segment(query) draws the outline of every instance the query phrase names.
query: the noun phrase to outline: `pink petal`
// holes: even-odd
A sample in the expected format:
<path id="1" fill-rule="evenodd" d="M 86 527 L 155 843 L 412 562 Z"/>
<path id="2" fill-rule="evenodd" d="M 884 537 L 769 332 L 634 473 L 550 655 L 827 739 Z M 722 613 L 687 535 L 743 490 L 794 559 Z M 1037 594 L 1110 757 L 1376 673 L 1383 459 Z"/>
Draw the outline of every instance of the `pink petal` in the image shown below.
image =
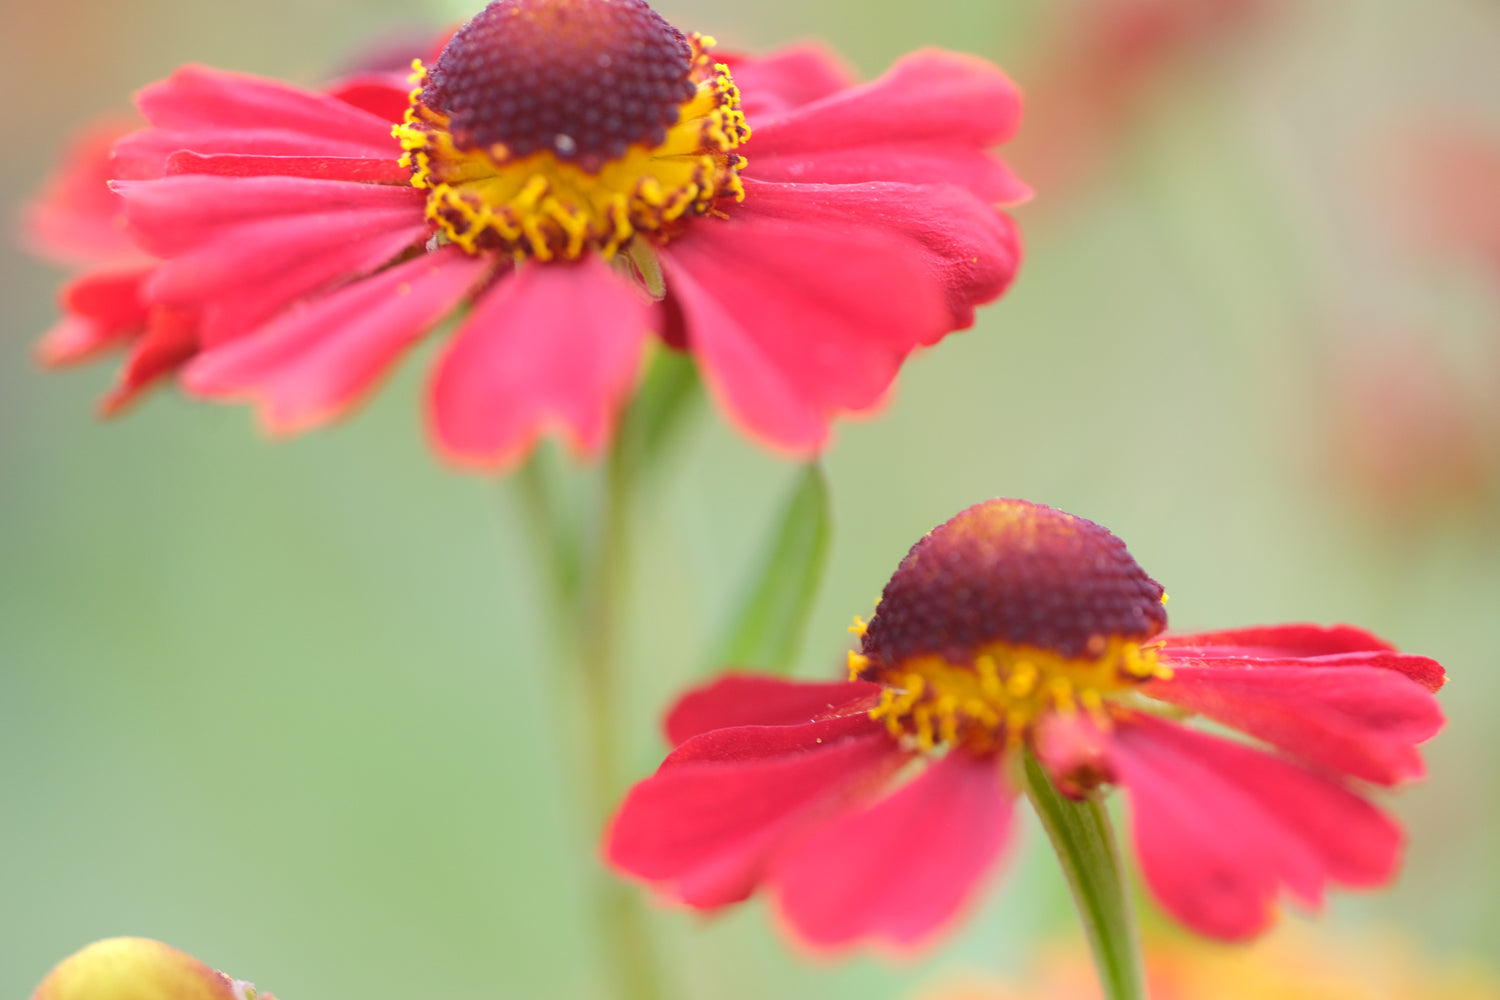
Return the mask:
<path id="1" fill-rule="evenodd" d="M 875 82 L 843 90 L 754 127 L 754 134 L 745 149 L 750 164 L 746 175 L 762 179 L 811 183 L 848 183 L 873 180 L 960 184 L 990 203 L 1023 200 L 1030 193 L 1000 162 L 983 151 L 1010 138 L 1020 120 L 1021 95 L 1000 69 L 977 57 L 929 50 L 906 56 Z"/>
<path id="2" fill-rule="evenodd" d="M 818 948 L 836 948 L 870 937 L 904 947 L 914 946 L 946 926 L 976 891 L 1009 837 L 1014 793 L 1006 786 L 996 759 L 952 751 L 894 793 L 871 806 L 849 813 L 820 829 L 773 866 L 771 880 L 779 898 L 781 912 L 800 937 Z"/>
<path id="3" fill-rule="evenodd" d="M 123 227 L 123 202 L 107 187 L 110 176 L 110 151 L 115 142 L 134 126 L 118 120 L 106 119 L 92 123 L 70 139 L 58 165 L 35 198 L 26 205 L 22 231 L 28 250 L 53 262 L 71 266 L 91 266 L 134 261 L 143 256 Z"/>
<path id="4" fill-rule="evenodd" d="M 1282 886 L 1309 905 L 1317 905 L 1327 880 L 1353 886 L 1374 886 L 1390 881 L 1399 862 L 1402 833 L 1393 821 L 1341 785 L 1263 752 L 1142 715 L 1119 724 L 1111 744 L 1112 761 L 1131 797 L 1134 838 L 1148 885 L 1165 908 L 1195 931 L 1224 940 L 1245 940 L 1267 927 Z"/>
<path id="5" fill-rule="evenodd" d="M 453 339 L 437 367 L 430 394 L 430 414 L 437 445 L 452 461 L 492 469 L 518 460 L 548 426 L 562 430 L 582 453 L 595 454 L 604 444 L 633 385 L 650 321 L 650 304 L 616 276 L 602 259 L 591 255 L 576 263 L 526 263 L 484 295 Z"/>
<path id="6" fill-rule="evenodd" d="M 147 329 L 132 345 L 114 387 L 102 400 L 99 407 L 101 415 L 107 417 L 116 416 L 136 401 L 146 389 L 174 373 L 197 353 L 199 345 L 199 327 L 196 315 L 190 311 L 158 306 L 151 309 Z"/>
<path id="7" fill-rule="evenodd" d="M 1400 672 L 1432 691 L 1438 691 L 1447 680 L 1441 665 L 1429 658 L 1397 652 L 1392 645 L 1364 630 L 1345 625 L 1327 626 L 1296 624 L 1191 634 L 1169 634 L 1164 637 L 1163 658 L 1173 663 L 1218 666 L 1298 665 L 1305 667 L 1350 666 L 1371 666 Z"/>
<path id="8" fill-rule="evenodd" d="M 688 692 L 670 709 L 664 721 L 664 729 L 670 743 L 675 746 L 692 737 L 711 730 L 744 726 L 798 725 L 830 716 L 859 710 L 850 707 L 879 693 L 879 685 L 863 682 L 841 683 L 821 683 L 794 681 L 752 674 L 728 674 Z"/>
<path id="9" fill-rule="evenodd" d="M 669 288 L 687 319 L 689 348 L 699 357 L 707 384 L 737 424 L 770 445 L 800 454 L 815 452 L 826 443 L 829 424 L 837 413 L 868 409 L 880 401 L 910 350 L 944 333 L 949 318 L 941 287 L 929 277 L 926 263 L 909 247 L 873 232 L 859 241 L 827 232 L 816 222 L 743 217 L 699 225 L 661 251 Z"/>
<path id="10" fill-rule="evenodd" d="M 858 715 L 793 727 L 748 727 L 710 732 L 687 741 L 664 762 L 656 774 L 638 784 L 626 798 L 606 835 L 605 854 L 612 865 L 627 873 L 658 884 L 667 894 L 697 908 L 714 908 L 744 899 L 754 891 L 775 854 L 808 828 L 825 821 L 856 800 L 904 759 L 902 750 L 877 723 Z"/>
<path id="11" fill-rule="evenodd" d="M 858 82 L 852 72 L 829 50 L 817 44 L 799 43 L 757 57 L 719 52 L 718 57 L 729 66 L 741 94 L 741 107 L 753 128 L 765 117 L 777 115 L 853 86 Z"/>
<path id="12" fill-rule="evenodd" d="M 140 297 L 141 283 L 151 271 L 149 267 L 120 272 L 97 272 L 84 275 L 64 286 L 59 297 L 63 317 L 40 341 L 37 350 L 39 361 L 50 366 L 73 364 L 90 360 L 102 352 L 133 339 L 145 327 L 148 309 Z"/>
<path id="13" fill-rule="evenodd" d="M 1213 667 L 1176 667 L 1171 680 L 1154 682 L 1145 689 L 1147 694 L 1198 713 L 1274 745 L 1309 764 L 1386 785 L 1423 775 L 1423 765 L 1414 745 L 1434 736 L 1445 720 L 1436 699 L 1421 685 L 1393 671 L 1357 666 L 1308 670 L 1299 666 Z"/>
<path id="14" fill-rule="evenodd" d="M 316 143 L 363 147 L 359 155 L 374 158 L 392 157 L 399 148 L 391 133 L 391 121 L 331 96 L 308 91 L 277 81 L 198 66 L 185 66 L 165 80 L 147 87 L 137 95 L 137 104 L 144 117 L 159 129 L 181 131 L 252 130 L 266 129 L 301 134 L 308 140 L 307 155 L 329 151 Z"/>
<path id="15" fill-rule="evenodd" d="M 200 355 L 182 376 L 189 392 L 207 397 L 242 396 L 258 400 L 264 425 L 274 433 L 293 433 L 344 412 L 385 373 L 401 353 L 451 311 L 490 264 L 484 259 L 469 257 L 450 247 L 396 266 L 280 317 L 257 332 Z"/>
<path id="16" fill-rule="evenodd" d="M 187 174 L 147 181 L 116 181 L 113 186 L 124 199 L 127 218 L 132 231 L 146 251 L 161 257 L 174 257 L 221 236 L 229 226 L 291 216 L 329 216 L 344 213 L 368 213 L 399 215 L 404 212 L 412 224 L 422 221 L 425 202 L 423 191 L 409 187 L 274 176 L 246 177 Z"/>
<path id="17" fill-rule="evenodd" d="M 962 329 L 973 325 L 975 305 L 996 299 L 1012 281 L 1021 258 L 1020 238 L 1012 221 L 962 188 L 945 184 L 916 185 L 887 182 L 852 184 L 776 184 L 745 179 L 747 199 L 740 216 L 762 216 L 816 223 L 829 235 L 840 235 L 857 244 L 874 230 L 902 240 L 911 246 L 946 290 L 949 312 L 948 329 Z"/>

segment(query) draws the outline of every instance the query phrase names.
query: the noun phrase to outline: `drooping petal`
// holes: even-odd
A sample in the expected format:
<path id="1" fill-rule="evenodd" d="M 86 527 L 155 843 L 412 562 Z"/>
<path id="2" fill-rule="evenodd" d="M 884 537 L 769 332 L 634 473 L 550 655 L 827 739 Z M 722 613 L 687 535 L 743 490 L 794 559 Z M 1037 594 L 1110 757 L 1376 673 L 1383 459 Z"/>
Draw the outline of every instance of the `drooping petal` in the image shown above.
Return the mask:
<path id="1" fill-rule="evenodd" d="M 757 57 L 730 53 L 716 53 L 717 57 L 729 66 L 741 95 L 741 106 L 753 130 L 760 122 L 853 86 L 857 83 L 855 76 L 832 51 L 816 44 L 798 43 Z"/>
<path id="2" fill-rule="evenodd" d="M 217 972 L 195 958 L 157 941 L 139 938 L 116 938 L 96 942 L 67 958 L 53 969 L 33 993 L 32 1000 L 234 1000 L 245 995 L 229 977 Z"/>
<path id="3" fill-rule="evenodd" d="M 879 685 L 866 682 L 822 683 L 795 681 L 755 674 L 727 674 L 688 692 L 670 709 L 664 721 L 664 729 L 669 742 L 675 746 L 694 736 L 713 730 L 745 726 L 798 725 L 850 711 L 850 706 L 879 694 Z"/>
<path id="4" fill-rule="evenodd" d="M 137 260 L 143 255 L 122 227 L 123 202 L 107 187 L 110 179 L 110 151 L 116 141 L 135 125 L 116 119 L 104 119 L 85 128 L 73 137 L 64 151 L 58 167 L 26 207 L 21 230 L 29 250 L 58 264 L 74 266 L 116 265 Z"/>
<path id="5" fill-rule="evenodd" d="M 736 422 L 767 444 L 805 455 L 822 447 L 835 414 L 865 410 L 878 403 L 893 381 L 902 361 L 913 348 L 936 338 L 946 329 L 948 313 L 943 290 L 915 250 L 874 232 L 859 242 L 827 233 L 815 222 L 743 218 L 699 225 L 661 252 L 669 287 L 687 320 L 689 345 L 700 360 L 707 384 Z"/>
<path id="6" fill-rule="evenodd" d="M 50 366 L 73 364 L 90 360 L 100 353 L 125 343 L 137 336 L 145 326 L 148 308 L 141 298 L 141 284 L 151 269 L 147 267 L 120 272 L 97 272 L 84 275 L 64 286 L 59 296 L 63 317 L 39 342 L 37 352 L 40 362 Z"/>
<path id="7" fill-rule="evenodd" d="M 1367 666 L 1333 666 L 1310 670 L 1302 666 L 1215 666 L 1207 667 L 1175 667 L 1171 680 L 1151 682 L 1144 693 L 1203 715 L 1272 744 L 1305 762 L 1340 773 L 1387 785 L 1422 776 L 1423 765 L 1415 745 L 1434 736 L 1445 720 L 1436 699 L 1424 686 L 1394 671 Z"/>
<path id="8" fill-rule="evenodd" d="M 263 425 L 274 433 L 294 433 L 342 413 L 384 375 L 401 353 L 452 311 L 489 265 L 485 260 L 464 255 L 455 248 L 446 248 L 390 268 L 272 321 L 253 336 L 240 338 L 200 355 L 183 375 L 187 390 L 202 396 L 247 397 L 258 401 Z"/>
<path id="9" fill-rule="evenodd" d="M 1369 632 L 1349 625 L 1323 626 L 1308 624 L 1291 624 L 1189 634 L 1169 634 L 1164 637 L 1163 659 L 1172 663 L 1215 666 L 1265 666 L 1278 665 L 1312 667 L 1372 666 L 1400 672 L 1433 692 L 1439 690 L 1447 679 L 1442 666 L 1428 657 L 1400 653 L 1392 645 Z"/>
<path id="10" fill-rule="evenodd" d="M 809 183 L 852 183 L 874 180 L 959 184 L 990 203 L 1011 203 L 1025 199 L 1031 193 L 988 149 L 1009 139 L 1020 120 L 1021 98 L 1015 86 L 997 67 L 976 57 L 929 50 L 906 56 L 876 81 L 838 92 L 757 125 L 745 151 L 750 163 L 745 175 L 767 180 Z"/>
<path id="11" fill-rule="evenodd" d="M 1370 803 L 1337 783 L 1259 750 L 1138 715 L 1116 727 L 1111 744 L 1112 763 L 1129 794 L 1134 839 L 1148 885 L 1165 908 L 1193 930 L 1223 940 L 1245 940 L 1266 929 L 1283 887 L 1308 905 L 1317 905 L 1328 880 L 1350 886 L 1375 886 L 1390 880 L 1397 866 L 1403 838 L 1399 827 Z"/>
<path id="12" fill-rule="evenodd" d="M 918 185 L 888 182 L 849 184 L 792 184 L 770 183 L 745 178 L 746 203 L 739 213 L 744 217 L 761 216 L 818 223 L 826 233 L 843 235 L 856 244 L 873 230 L 910 243 L 945 289 L 950 314 L 949 329 L 962 329 L 973 325 L 975 305 L 994 300 L 1010 285 L 1021 258 L 1020 237 L 1013 222 L 963 188 L 947 184 Z"/>
<path id="13" fill-rule="evenodd" d="M 582 453 L 595 454 L 603 446 L 633 385 L 650 322 L 650 303 L 615 275 L 599 257 L 591 255 L 575 263 L 532 263 L 521 267 L 485 294 L 453 339 L 437 367 L 428 399 L 435 443 L 451 460 L 467 465 L 496 468 L 516 461 L 547 428 L 560 429 Z"/>
<path id="14" fill-rule="evenodd" d="M 850 716 L 797 726 L 746 727 L 708 732 L 688 740 L 666 759 L 656 774 L 636 785 L 625 799 L 606 837 L 605 852 L 612 866 L 658 885 L 666 894 L 696 908 L 714 908 L 747 898 L 764 878 L 768 863 L 796 837 L 851 805 L 904 759 L 904 753 L 879 724 L 863 716 Z"/>
<path id="15" fill-rule="evenodd" d="M 773 866 L 772 879 L 784 917 L 802 939 L 819 948 L 836 948 L 868 937 L 906 948 L 926 940 L 948 923 L 974 894 L 1008 839 L 1014 794 L 1005 783 L 996 759 L 952 751 L 885 799 L 845 815 L 819 830 Z"/>

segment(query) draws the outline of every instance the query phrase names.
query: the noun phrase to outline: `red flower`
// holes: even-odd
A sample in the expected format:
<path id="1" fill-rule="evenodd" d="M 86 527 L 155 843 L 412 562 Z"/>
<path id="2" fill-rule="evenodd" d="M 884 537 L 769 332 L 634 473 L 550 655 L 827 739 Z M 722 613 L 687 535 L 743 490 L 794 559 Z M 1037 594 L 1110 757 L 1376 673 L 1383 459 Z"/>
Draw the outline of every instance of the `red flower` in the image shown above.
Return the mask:
<path id="1" fill-rule="evenodd" d="M 993 206 L 1023 199 L 1028 192 L 988 150 L 1013 134 L 1021 100 L 1006 76 L 979 59 L 932 51 L 909 56 L 872 84 L 856 85 L 825 54 L 802 47 L 759 59 L 711 55 L 712 40 L 675 30 L 639 0 L 497 0 L 455 35 L 429 71 L 418 64 L 414 90 L 370 78 L 358 95 L 312 93 L 270 81 L 190 66 L 140 94 L 139 107 L 152 126 L 115 146 L 114 190 L 122 197 L 130 233 L 159 263 L 138 283 L 140 303 L 196 317 L 193 353 L 181 383 L 198 396 L 253 398 L 270 430 L 297 431 L 343 412 L 425 333 L 468 307 L 436 367 L 428 407 L 437 447 L 458 462 L 491 466 L 515 461 L 545 429 L 560 430 L 586 453 L 600 448 L 633 385 L 649 335 L 696 355 L 710 389 L 735 421 L 763 442 L 800 453 L 823 446 L 832 417 L 877 405 L 909 352 L 973 321 L 973 306 L 997 297 L 1010 282 L 1021 253 L 1012 223 Z"/>
<path id="2" fill-rule="evenodd" d="M 848 683 L 806 683 L 733 673 L 682 697 L 665 719 L 672 752 L 657 772 L 631 790 L 607 834 L 610 863 L 692 907 L 713 910 L 768 886 L 794 932 L 816 947 L 836 947 L 867 937 L 906 947 L 928 938 L 959 910 L 1006 845 L 1017 781 L 1008 773 L 1022 747 L 1034 752 L 1060 789 L 1076 798 L 1115 785 L 1130 795 L 1134 839 L 1149 887 L 1171 913 L 1199 933 L 1227 940 L 1249 938 L 1265 928 L 1282 891 L 1314 907 L 1328 882 L 1368 887 L 1389 881 L 1399 863 L 1400 829 L 1360 793 L 1358 781 L 1390 786 L 1423 773 L 1416 747 L 1444 722 L 1433 693 L 1446 679 L 1434 660 L 1399 653 L 1369 633 L 1347 626 L 1293 625 L 1167 636 L 1163 589 L 1143 572 L 1116 537 L 1089 521 L 1025 501 L 996 499 L 963 512 L 919 541 L 895 571 L 851 661 Z M 1254 738 L 1265 747 L 1199 732 L 1175 720 L 1193 713 Z"/>

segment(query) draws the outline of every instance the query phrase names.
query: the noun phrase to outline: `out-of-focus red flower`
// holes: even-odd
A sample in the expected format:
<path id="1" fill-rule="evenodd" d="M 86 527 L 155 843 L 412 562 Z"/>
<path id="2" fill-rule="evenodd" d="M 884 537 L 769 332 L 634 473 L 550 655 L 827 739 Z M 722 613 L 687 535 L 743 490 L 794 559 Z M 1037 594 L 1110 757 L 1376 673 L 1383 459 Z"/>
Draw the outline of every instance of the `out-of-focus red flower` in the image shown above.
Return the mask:
<path id="1" fill-rule="evenodd" d="M 159 942 L 140 938 L 114 938 L 93 943 L 57 965 L 35 990 L 31 1000 L 257 1000 L 275 1000 L 270 993 L 257 993 L 252 983 L 228 977 L 188 955 Z"/>
<path id="2" fill-rule="evenodd" d="M 1107 159 L 1126 128 L 1165 76 L 1187 56 L 1226 41 L 1267 16 L 1275 0 L 1085 0 L 1053 6 L 1052 39 L 1044 45 L 1028 86 L 1029 115 L 1045 125 L 1020 136 L 1011 157 L 1038 190 L 1051 194 L 1077 185 Z"/>
<path id="3" fill-rule="evenodd" d="M 1198 933 L 1225 940 L 1249 939 L 1268 927 L 1282 894 L 1316 907 L 1328 882 L 1357 887 L 1383 885 L 1397 871 L 1403 838 L 1399 827 L 1364 797 L 1363 784 L 1392 786 L 1423 774 L 1416 746 L 1437 732 L 1444 720 L 1433 694 L 1446 678 L 1431 659 L 1399 653 L 1372 634 L 1349 626 L 1286 625 L 1194 634 L 1167 634 L 1163 589 L 1139 568 L 1120 540 L 1093 522 L 1021 500 L 993 500 L 966 510 L 919 541 L 894 573 L 851 661 L 848 683 L 806 683 L 734 673 L 683 696 L 665 719 L 673 753 L 627 796 L 607 836 L 606 855 L 616 868 L 695 908 L 716 910 L 767 886 L 794 933 L 814 946 L 833 949 L 866 938 L 907 947 L 931 937 L 963 906 L 1009 839 L 1018 749 L 1032 751 L 1063 793 L 1080 798 L 1117 785 L 1128 792 L 1135 847 L 1149 887 L 1168 912 Z M 1194 714 L 1257 740 L 1253 745 L 1182 726 L 1181 715 Z"/>
<path id="4" fill-rule="evenodd" d="M 1328 375 L 1329 395 L 1333 410 L 1327 467 L 1335 471 L 1370 508 L 1395 521 L 1410 521 L 1444 511 L 1484 507 L 1500 482 L 1500 439 L 1495 432 L 1497 413 L 1484 408 L 1471 389 L 1425 338 L 1364 337 L 1336 341 Z"/>
<path id="5" fill-rule="evenodd" d="M 1397 205 L 1418 239 L 1430 246 L 1449 252 L 1479 256 L 1500 279 L 1500 175 L 1500 137 L 1475 130 L 1454 127 L 1443 130 L 1429 129 L 1418 136 L 1403 138 Z"/>
<path id="6" fill-rule="evenodd" d="M 130 301 L 191 318 L 193 332 L 181 384 L 200 397 L 253 399 L 270 430 L 293 433 L 344 412 L 416 341 L 450 316 L 463 315 L 434 372 L 428 405 L 436 447 L 457 462 L 494 468 L 517 460 L 543 431 L 559 430 L 585 453 L 607 440 L 650 338 L 693 352 L 711 390 L 734 421 L 763 443 L 802 454 L 822 447 L 834 416 L 870 409 L 883 398 L 908 353 L 972 323 L 974 306 L 997 297 L 1011 282 L 1021 253 L 1012 221 L 995 207 L 1025 198 L 1029 192 L 989 150 L 1014 133 L 1021 98 L 1000 70 L 976 58 L 926 50 L 904 59 L 873 84 L 857 85 L 824 53 L 804 46 L 760 58 L 714 55 L 712 40 L 676 31 L 640 0 L 497 0 L 456 34 L 437 61 L 408 84 L 367 77 L 357 90 L 314 93 L 266 80 L 191 66 L 141 93 L 137 104 L 151 126 L 115 145 L 113 177 L 133 238 L 160 262 L 138 278 Z"/>

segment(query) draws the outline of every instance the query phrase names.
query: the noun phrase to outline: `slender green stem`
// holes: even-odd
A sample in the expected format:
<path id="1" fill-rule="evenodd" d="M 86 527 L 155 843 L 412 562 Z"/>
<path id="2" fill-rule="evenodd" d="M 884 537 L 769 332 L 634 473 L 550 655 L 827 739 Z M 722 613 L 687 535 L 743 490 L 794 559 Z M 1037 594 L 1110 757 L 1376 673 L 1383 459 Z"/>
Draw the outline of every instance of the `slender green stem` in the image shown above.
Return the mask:
<path id="1" fill-rule="evenodd" d="M 1118 851 L 1108 814 L 1101 802 L 1092 797 L 1077 802 L 1060 793 L 1034 755 L 1026 751 L 1023 761 L 1026 791 L 1043 824 L 1066 877 L 1088 940 L 1106 1000 L 1145 1000 L 1138 933 Z"/>
<path id="2" fill-rule="evenodd" d="M 633 498 L 639 481 L 649 473 L 697 397 L 698 381 L 690 359 L 663 350 L 655 356 L 641 388 L 617 431 L 603 473 L 597 528 L 590 549 L 573 525 L 557 488 L 555 469 L 547 466 L 540 451 L 518 474 L 517 489 L 546 585 L 559 656 L 577 665 L 568 693 L 577 697 L 582 724 L 559 727 L 571 735 L 581 729 L 582 754 L 578 759 L 585 811 L 590 831 L 602 831 L 623 789 L 618 715 L 620 672 L 618 646 L 629 575 L 629 533 Z M 594 880 L 596 915 L 610 987 L 619 1000 L 663 1000 L 667 995 L 638 891 L 600 870 Z"/>
<path id="3" fill-rule="evenodd" d="M 579 659 L 585 713 L 584 728 L 588 743 L 590 828 L 602 831 L 622 789 L 618 764 L 621 756 L 617 720 L 618 666 L 616 661 L 622 609 L 628 582 L 630 503 L 634 485 L 631 464 L 623 461 L 618 447 L 611 452 L 606 468 L 597 556 L 582 608 Z M 665 996 L 638 891 L 603 872 L 599 874 L 598 894 L 599 918 L 614 986 L 622 1000 L 658 1000 Z"/>

